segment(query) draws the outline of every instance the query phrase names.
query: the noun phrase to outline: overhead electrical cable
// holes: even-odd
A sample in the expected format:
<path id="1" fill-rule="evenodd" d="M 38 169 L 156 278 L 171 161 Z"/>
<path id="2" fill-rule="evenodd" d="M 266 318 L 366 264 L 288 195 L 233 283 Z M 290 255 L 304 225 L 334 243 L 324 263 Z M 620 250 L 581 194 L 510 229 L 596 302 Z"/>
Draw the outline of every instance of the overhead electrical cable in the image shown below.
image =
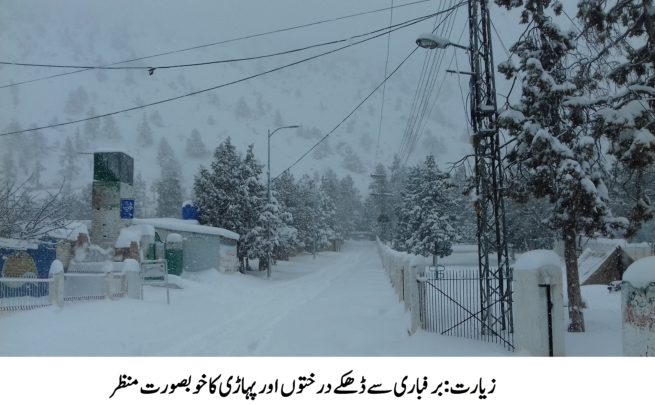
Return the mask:
<path id="1" fill-rule="evenodd" d="M 418 118 L 421 103 L 424 98 L 426 87 L 427 89 L 429 78 L 432 77 L 431 73 L 434 69 L 437 53 L 426 53 L 420 75 L 419 76 L 419 81 L 410 110 L 408 121 L 404 131 L 399 150 L 399 156 L 403 156 L 408 145 L 409 145 L 416 119 Z M 435 25 L 432 31 L 434 34 L 441 26 L 443 32 L 443 25 L 449 18 L 453 11 L 452 8 L 448 15 L 446 16 L 439 22 L 435 19 Z"/>
<path id="2" fill-rule="evenodd" d="M 402 162 L 406 163 L 415 145 L 420 132 L 420 129 L 425 118 L 427 110 L 437 78 L 441 71 L 442 62 L 445 56 L 445 52 L 432 52 L 426 54 L 426 58 L 431 58 L 429 70 L 425 72 L 425 75 L 417 88 L 418 101 L 412 111 L 406 127 L 406 131 L 401 148 L 400 157 Z M 440 28 L 439 36 L 444 37 L 449 37 L 454 23 L 452 12 L 457 10 L 453 9 L 439 24 L 435 26 L 433 32 Z M 446 35 L 446 31 L 451 31 L 447 34 Z"/>
<path id="3" fill-rule="evenodd" d="M 266 54 L 249 57 L 225 59 L 206 61 L 202 62 L 179 64 L 147 66 L 90 66 L 72 65 L 42 64 L 0 61 L 0 65 L 27 67 L 54 68 L 71 68 L 89 70 L 148 70 L 152 73 L 156 70 L 202 66 L 255 60 L 295 53 L 315 48 L 347 42 L 393 28 L 415 21 L 424 21 L 426 17 L 422 16 L 399 23 L 395 25 L 391 25 L 361 34 L 359 34 L 345 38 L 306 46 L 289 50 Z"/>
<path id="4" fill-rule="evenodd" d="M 379 123 L 376 147 L 375 154 L 376 163 L 378 164 L 380 139 L 382 128 L 384 109 L 386 90 L 386 80 L 383 85 L 382 92 L 382 98 L 381 102 Z M 386 59 L 385 61 L 384 76 L 386 77 L 388 72 L 388 68 L 390 49 L 390 45 L 391 33 L 389 33 L 387 39 Z M 393 7 L 395 1 L 391 0 L 390 14 L 389 27 L 391 27 L 393 22 Z"/>
<path id="5" fill-rule="evenodd" d="M 218 89 L 259 77 L 316 59 L 371 40 L 386 35 L 388 32 L 384 32 L 337 48 L 290 63 L 252 75 L 215 86 L 199 90 L 181 95 L 141 105 L 81 119 L 31 128 L 23 130 L 0 133 L 0 136 L 6 136 L 46 129 L 65 126 L 128 112 L 166 103 Z M 392 29 L 391 32 L 411 26 L 425 20 L 432 18 L 435 14 L 427 15 L 423 20 L 418 20 Z M 460 7 L 466 2 L 461 2 L 455 7 Z"/>
<path id="6" fill-rule="evenodd" d="M 274 180 L 281 176 L 283 173 L 288 171 L 301 161 L 318 146 L 323 142 L 341 126 L 345 122 L 379 89 L 384 85 L 388 79 L 392 77 L 409 58 L 415 53 L 418 48 L 418 45 L 406 56 L 392 72 L 388 74 L 382 82 L 377 86 L 352 110 L 332 129 L 295 161 L 272 180 Z"/>
<path id="7" fill-rule="evenodd" d="M 248 35 L 210 43 L 186 48 L 158 53 L 141 57 L 133 58 L 120 61 L 105 65 L 103 66 L 112 66 L 120 64 L 134 62 L 152 58 L 190 51 L 244 40 L 256 38 L 268 35 L 300 29 L 322 24 L 333 22 L 365 15 L 377 13 L 389 10 L 388 7 L 343 16 L 334 18 L 321 20 L 309 23 Z M 77 70 L 21 81 L 0 86 L 0 89 L 10 87 L 46 80 L 58 77 L 70 75 L 91 70 L 86 68 Z M 420 0 L 392 7 L 398 9 L 432 1 L 433 0 Z"/>
<path id="8" fill-rule="evenodd" d="M 445 52 L 442 52 L 442 57 L 439 63 L 438 72 L 442 74 L 442 80 L 433 99 L 432 96 L 438 75 L 434 75 L 435 78 L 433 84 L 430 88 L 427 100 L 424 106 L 424 110 L 411 142 L 410 146 L 407 151 L 406 162 L 418 143 L 427 123 L 427 118 L 431 115 L 438 100 L 445 82 L 447 72 L 441 70 L 441 66 L 445 57 Z M 451 35 L 454 28 L 454 24 L 457 12 L 455 16 L 450 20 L 450 24 L 446 38 L 450 38 Z M 453 55 L 448 66 L 447 71 L 451 68 L 453 61 L 456 57 L 456 53 L 453 51 Z M 463 34 L 466 26 L 463 27 L 462 34 Z"/>

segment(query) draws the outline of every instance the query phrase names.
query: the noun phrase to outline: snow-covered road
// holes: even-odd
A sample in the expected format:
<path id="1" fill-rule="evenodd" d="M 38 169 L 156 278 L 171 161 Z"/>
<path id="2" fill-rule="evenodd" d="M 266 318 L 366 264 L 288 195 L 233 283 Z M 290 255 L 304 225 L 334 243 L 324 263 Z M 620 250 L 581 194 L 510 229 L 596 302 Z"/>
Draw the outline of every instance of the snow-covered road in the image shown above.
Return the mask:
<path id="1" fill-rule="evenodd" d="M 50 308 L 0 315 L 0 355 L 131 356 L 380 356 L 508 355 L 506 351 L 497 345 L 419 332 L 411 337 L 408 332 L 409 317 L 395 296 L 389 281 L 383 270 L 372 242 L 349 242 L 340 253 L 329 252 L 321 253 L 314 259 L 309 255 L 299 256 L 275 266 L 270 281 L 261 274 L 224 274 L 211 270 L 171 278 L 183 289 L 171 290 L 171 306 L 166 305 L 164 290 L 152 287 L 146 288 L 144 301 L 125 299 L 110 301 L 71 303 L 62 309 Z"/>

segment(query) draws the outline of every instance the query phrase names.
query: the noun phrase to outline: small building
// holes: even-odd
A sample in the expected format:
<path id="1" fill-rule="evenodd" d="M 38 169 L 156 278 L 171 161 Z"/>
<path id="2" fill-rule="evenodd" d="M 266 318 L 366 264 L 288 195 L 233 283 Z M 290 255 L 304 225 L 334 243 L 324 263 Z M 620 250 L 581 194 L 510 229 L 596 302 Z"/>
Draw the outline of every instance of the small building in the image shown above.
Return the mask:
<path id="1" fill-rule="evenodd" d="M 193 272 L 213 268 L 226 272 L 238 271 L 237 244 L 239 237 L 237 233 L 224 229 L 215 227 L 200 225 L 197 220 L 189 220 L 169 218 L 153 218 L 149 219 L 132 219 L 132 225 L 149 225 L 155 228 L 155 247 L 164 242 L 174 240 L 178 238 L 168 238 L 172 234 L 177 234 L 182 237 L 183 263 L 183 271 Z M 157 258 L 163 258 L 160 253 L 156 253 Z"/>
<path id="2" fill-rule="evenodd" d="M 590 248 L 586 248 L 578 260 L 579 277 L 581 285 L 606 285 L 613 281 L 621 280 L 624 272 L 634 261 L 632 257 L 626 253 L 622 247 L 617 244 L 613 248 L 600 250 Z"/>

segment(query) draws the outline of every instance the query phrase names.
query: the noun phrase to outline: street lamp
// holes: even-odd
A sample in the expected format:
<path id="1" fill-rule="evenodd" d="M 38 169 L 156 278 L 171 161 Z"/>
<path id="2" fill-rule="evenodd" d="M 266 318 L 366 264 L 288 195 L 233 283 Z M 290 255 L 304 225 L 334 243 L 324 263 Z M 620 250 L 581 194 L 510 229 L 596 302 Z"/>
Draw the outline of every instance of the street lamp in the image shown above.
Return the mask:
<path id="1" fill-rule="evenodd" d="M 419 47 L 429 49 L 433 49 L 437 48 L 444 49 L 450 46 L 466 50 L 469 50 L 470 48 L 465 46 L 450 42 L 448 38 L 441 37 L 431 33 L 426 33 L 421 35 L 417 38 L 416 43 Z"/>
<path id="2" fill-rule="evenodd" d="M 268 133 L 268 149 L 267 180 L 267 200 L 268 204 L 271 204 L 271 191 L 270 168 L 270 140 L 273 134 L 278 131 L 282 129 L 288 129 L 299 128 L 299 125 L 294 125 L 290 126 L 286 126 L 280 127 L 272 131 L 269 128 Z M 271 274 L 271 237 L 270 220 L 268 226 L 268 236 L 269 246 L 267 258 L 267 278 L 270 278 Z"/>

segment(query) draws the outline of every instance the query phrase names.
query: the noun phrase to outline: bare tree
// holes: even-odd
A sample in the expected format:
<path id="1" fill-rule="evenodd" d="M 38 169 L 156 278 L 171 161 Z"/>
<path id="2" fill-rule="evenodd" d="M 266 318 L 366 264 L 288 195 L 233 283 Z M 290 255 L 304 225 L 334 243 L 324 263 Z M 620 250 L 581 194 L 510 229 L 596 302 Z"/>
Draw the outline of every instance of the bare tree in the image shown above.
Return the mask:
<path id="1" fill-rule="evenodd" d="M 64 183 L 54 192 L 43 190 L 37 192 L 28 188 L 29 179 L 21 183 L 9 182 L 0 185 L 0 237 L 26 239 L 37 239 L 54 230 L 63 228 L 71 222 L 67 218 L 66 203 L 62 191 L 64 187 Z"/>

